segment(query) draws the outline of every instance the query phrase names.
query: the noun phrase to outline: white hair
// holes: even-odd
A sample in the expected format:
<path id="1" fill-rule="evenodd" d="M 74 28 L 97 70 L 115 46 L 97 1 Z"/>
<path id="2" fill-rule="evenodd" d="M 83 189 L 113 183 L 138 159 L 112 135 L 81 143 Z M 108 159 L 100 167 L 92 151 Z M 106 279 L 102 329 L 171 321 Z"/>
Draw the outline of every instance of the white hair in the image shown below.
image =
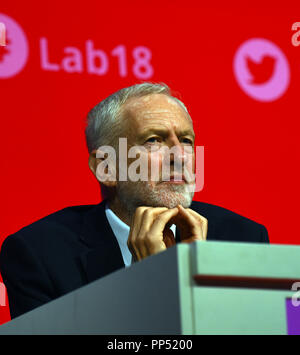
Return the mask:
<path id="1" fill-rule="evenodd" d="M 98 104 L 88 113 L 87 120 L 87 125 L 85 131 L 87 147 L 90 154 L 93 150 L 97 150 L 100 146 L 107 145 L 111 145 L 115 146 L 117 139 L 122 135 L 122 127 L 119 113 L 123 104 L 129 99 L 133 97 L 140 97 L 152 94 L 164 94 L 176 101 L 188 112 L 182 101 L 172 95 L 169 87 L 165 83 L 156 84 L 145 82 L 146 83 L 138 84 L 124 88 L 112 94 Z"/>

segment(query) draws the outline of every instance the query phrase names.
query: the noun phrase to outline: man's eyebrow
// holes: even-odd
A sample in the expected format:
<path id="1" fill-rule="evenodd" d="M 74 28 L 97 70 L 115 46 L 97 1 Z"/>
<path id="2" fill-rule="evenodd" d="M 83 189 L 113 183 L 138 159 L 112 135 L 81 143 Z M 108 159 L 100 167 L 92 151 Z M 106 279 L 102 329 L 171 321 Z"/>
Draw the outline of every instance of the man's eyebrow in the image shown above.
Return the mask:
<path id="1" fill-rule="evenodd" d="M 169 130 L 166 128 L 167 129 L 156 128 L 151 128 L 146 131 L 136 136 L 140 139 L 142 139 L 152 134 L 158 134 L 156 135 L 166 136 L 169 134 Z M 193 131 L 194 130 L 188 129 L 183 131 L 182 131 L 177 134 L 179 137 L 184 136 L 190 136 L 194 139 L 195 139 L 195 135 Z"/>
<path id="2" fill-rule="evenodd" d="M 150 128 L 138 135 L 140 137 L 145 137 L 154 133 L 156 134 L 165 135 L 168 133 L 168 129 L 166 128 L 167 129 L 161 128 Z"/>
<path id="3" fill-rule="evenodd" d="M 193 136 L 191 137 L 195 138 L 195 134 L 193 130 L 189 129 L 187 130 L 183 130 L 185 131 L 180 132 L 180 136 Z"/>
<path id="4" fill-rule="evenodd" d="M 137 136 L 136 136 L 139 141 L 141 141 L 154 134 L 162 136 L 166 136 L 167 134 L 167 130 L 162 129 L 158 129 L 152 128 L 154 129 L 147 129 L 147 130 L 142 132 L 142 133 L 137 134 Z"/>

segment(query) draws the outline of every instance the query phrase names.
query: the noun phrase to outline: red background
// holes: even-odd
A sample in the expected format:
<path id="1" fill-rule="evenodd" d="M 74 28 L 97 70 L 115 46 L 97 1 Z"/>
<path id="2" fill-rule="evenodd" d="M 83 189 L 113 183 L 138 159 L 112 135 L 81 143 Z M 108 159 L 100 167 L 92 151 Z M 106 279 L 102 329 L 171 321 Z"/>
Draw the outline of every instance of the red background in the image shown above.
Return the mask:
<path id="1" fill-rule="evenodd" d="M 136 46 L 145 46 L 151 50 L 154 73 L 150 81 L 167 83 L 185 102 L 194 121 L 197 137 L 196 144 L 205 146 L 205 188 L 195 195 L 195 199 L 225 207 L 265 225 L 268 230 L 271 243 L 300 244 L 297 227 L 299 190 L 299 139 L 300 48 L 292 45 L 292 24 L 300 20 L 299 13 L 300 5 L 279 1 L 275 3 L 256 1 L 233 2 L 215 1 L 210 5 L 203 1 L 169 1 L 93 1 L 77 2 L 52 0 L 51 4 L 41 1 L 9 1 L 0 5 L 0 12 L 11 17 L 23 28 L 29 43 L 29 57 L 25 68 L 17 75 L 8 79 L 0 79 L 1 127 L 0 135 L 1 157 L 1 182 L 0 245 L 7 235 L 50 213 L 70 205 L 99 203 L 100 199 L 98 185 L 88 168 L 88 155 L 84 139 L 84 120 L 89 109 L 114 91 L 141 81 L 132 72 L 134 61 L 131 54 Z M 233 58 L 238 46 L 248 39 L 257 37 L 269 39 L 284 52 L 290 65 L 291 79 L 289 87 L 282 97 L 272 102 L 258 102 L 246 95 L 237 84 L 232 69 Z M 41 68 L 39 42 L 41 37 L 48 38 L 50 62 L 60 63 L 65 55 L 64 48 L 68 46 L 77 47 L 83 53 L 84 73 L 74 73 L 46 71 Z M 103 76 L 89 74 L 85 68 L 85 44 L 86 40 L 93 40 L 95 47 L 106 52 L 109 57 L 109 71 Z M 121 44 L 127 49 L 128 74 L 125 78 L 119 75 L 117 58 L 110 55 L 111 51 Z M 0 324 L 10 319 L 8 305 L 0 308 Z"/>

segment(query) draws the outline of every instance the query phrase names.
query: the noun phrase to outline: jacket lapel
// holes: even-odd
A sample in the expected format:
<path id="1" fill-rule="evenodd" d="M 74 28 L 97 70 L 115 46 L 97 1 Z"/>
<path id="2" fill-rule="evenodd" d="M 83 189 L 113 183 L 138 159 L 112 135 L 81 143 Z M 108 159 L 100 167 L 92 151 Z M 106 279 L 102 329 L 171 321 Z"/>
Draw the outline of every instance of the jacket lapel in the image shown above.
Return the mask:
<path id="1" fill-rule="evenodd" d="M 117 241 L 106 217 L 105 210 L 105 200 L 87 212 L 84 218 L 83 227 L 81 233 L 81 240 L 88 246 L 88 250 L 81 254 L 80 259 L 89 283 L 115 271 L 125 266 L 123 260 L 122 254 Z"/>

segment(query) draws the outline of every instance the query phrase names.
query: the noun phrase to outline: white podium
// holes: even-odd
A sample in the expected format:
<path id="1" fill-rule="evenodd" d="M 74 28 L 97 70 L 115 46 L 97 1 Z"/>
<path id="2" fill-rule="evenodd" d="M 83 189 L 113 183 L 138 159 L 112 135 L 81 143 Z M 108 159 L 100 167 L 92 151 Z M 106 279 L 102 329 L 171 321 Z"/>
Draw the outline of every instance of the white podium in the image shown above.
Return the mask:
<path id="1" fill-rule="evenodd" d="M 300 305 L 296 306 L 297 301 L 296 282 L 300 282 L 300 247 L 294 246 L 222 242 L 197 242 L 192 244 L 179 244 L 162 253 L 150 257 L 127 268 L 122 269 L 31 311 L 1 326 L 0 334 L 104 334 L 117 335 L 132 334 L 136 335 L 147 334 L 157 335 L 230 334 L 292 334 L 300 330 L 300 326 L 297 321 L 300 317 Z"/>

